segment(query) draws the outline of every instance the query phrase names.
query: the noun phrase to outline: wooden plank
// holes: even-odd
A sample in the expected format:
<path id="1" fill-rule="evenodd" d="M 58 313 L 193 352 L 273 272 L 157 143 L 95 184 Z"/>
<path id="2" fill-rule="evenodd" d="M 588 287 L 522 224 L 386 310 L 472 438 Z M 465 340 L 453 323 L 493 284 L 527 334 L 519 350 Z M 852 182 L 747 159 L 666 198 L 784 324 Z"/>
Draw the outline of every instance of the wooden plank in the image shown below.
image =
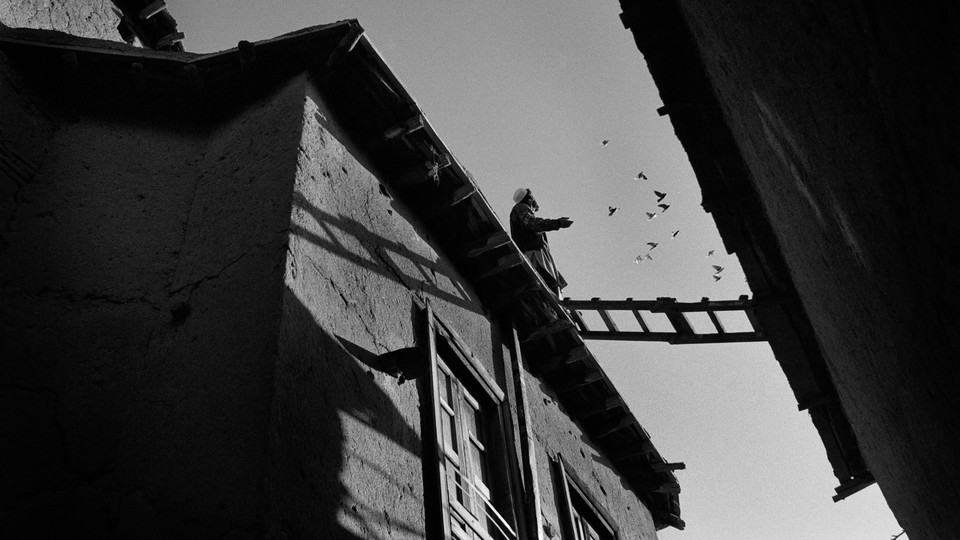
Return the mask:
<path id="1" fill-rule="evenodd" d="M 603 380 L 604 376 L 603 372 L 598 370 L 599 371 L 589 371 L 585 373 L 576 375 L 572 375 L 564 381 L 553 385 L 554 392 L 562 393 L 572 391 L 577 389 L 594 383 Z"/>
<path id="2" fill-rule="evenodd" d="M 657 488 L 653 490 L 658 493 L 675 494 L 680 494 L 681 490 L 678 482 L 664 482 Z"/>
<path id="3" fill-rule="evenodd" d="M 633 458 L 654 452 L 655 448 L 651 441 L 643 441 L 631 445 L 610 456 L 611 461 L 615 463 L 621 463 Z"/>
<path id="4" fill-rule="evenodd" d="M 526 260 L 522 254 L 515 252 L 511 253 L 498 259 L 495 267 L 480 274 L 474 277 L 478 281 L 482 281 L 498 275 L 510 269 L 523 264 Z"/>
<path id="5" fill-rule="evenodd" d="M 846 498 L 875 483 L 874 477 L 869 472 L 864 477 L 852 478 L 844 482 L 835 489 L 836 495 L 832 497 L 835 503 Z"/>
<path id="6" fill-rule="evenodd" d="M 429 424 L 425 427 L 424 434 L 433 433 L 433 437 L 424 437 L 424 441 L 428 441 L 430 452 L 435 461 L 430 468 L 430 480 L 424 489 L 424 498 L 431 500 L 433 508 L 428 515 L 438 515 L 439 519 L 427 519 L 425 524 L 428 531 L 438 532 L 442 533 L 442 538 L 450 538 L 450 524 L 448 519 L 444 519 L 444 509 L 449 508 L 448 492 L 444 485 L 445 479 L 445 461 L 443 447 L 444 443 L 441 427 L 443 420 L 441 414 L 440 401 L 440 392 L 438 384 L 438 366 L 437 347 L 434 329 L 435 323 L 432 308 L 428 305 L 426 309 L 427 329 L 428 334 L 427 339 L 429 358 L 429 378 L 426 392 L 428 404 L 432 413 L 427 416 Z"/>
<path id="7" fill-rule="evenodd" d="M 538 340 L 551 335 L 567 331 L 575 328 L 572 322 L 567 320 L 559 319 L 546 326 L 540 328 L 526 337 L 523 341 L 526 343 Z"/>
<path id="8" fill-rule="evenodd" d="M 580 362 L 586 361 L 590 356 L 589 351 L 582 345 L 571 350 L 564 354 L 550 357 L 536 365 L 531 363 L 531 367 L 535 370 L 535 375 L 549 373 L 557 369 Z"/>
<path id="9" fill-rule="evenodd" d="M 488 304 L 491 308 L 496 311 L 523 301 L 527 296 L 543 291 L 539 282 L 533 282 L 527 281 L 511 289 L 499 289 L 497 293 L 491 298 Z"/>
<path id="10" fill-rule="evenodd" d="M 167 8 L 163 0 L 157 0 L 144 7 L 138 14 L 139 19 L 148 19 Z"/>
<path id="11" fill-rule="evenodd" d="M 166 47 L 181 41 L 185 38 L 185 34 L 182 32 L 173 32 L 161 38 L 155 43 L 155 47 L 158 48 Z"/>
<path id="12" fill-rule="evenodd" d="M 686 467 L 685 463 L 681 462 L 671 463 L 663 462 L 658 463 L 653 463 L 650 465 L 651 469 L 657 472 L 662 472 L 680 470 L 684 470 Z"/>
<path id="13" fill-rule="evenodd" d="M 580 333 L 580 337 L 585 340 L 618 341 L 632 341 L 663 342 L 676 344 L 736 343 L 766 341 L 766 337 L 759 333 L 753 332 L 714 334 L 690 334 L 684 335 L 673 332 L 620 331 L 615 333 L 606 331 L 589 331 Z"/>
<path id="14" fill-rule="evenodd" d="M 623 300 L 602 300 L 598 298 L 593 298 L 589 300 L 575 300 L 566 298 L 561 302 L 565 307 L 573 309 L 584 309 L 595 310 L 599 309 L 616 310 L 635 310 L 658 312 L 663 312 L 667 306 L 671 309 L 687 312 L 720 311 L 742 311 L 755 306 L 757 302 L 742 295 L 738 300 L 713 300 L 706 302 L 677 302 L 675 298 L 667 297 L 662 297 L 655 300 L 635 300 L 631 298 Z"/>
<path id="15" fill-rule="evenodd" d="M 426 120 L 422 114 L 417 114 L 409 119 L 401 125 L 389 129 L 384 132 L 384 139 L 393 139 L 399 137 L 408 135 L 423 128 Z"/>
<path id="16" fill-rule="evenodd" d="M 580 419 L 590 416 L 606 412 L 613 409 L 625 407 L 625 402 L 622 396 L 618 394 L 614 394 L 602 399 L 591 402 L 585 405 L 568 407 L 568 410 L 573 417 Z"/>
<path id="17" fill-rule="evenodd" d="M 627 415 L 619 420 L 616 424 L 597 433 L 592 434 L 593 437 L 598 438 L 607 436 L 624 429 L 628 429 L 632 426 L 640 424 L 633 415 Z"/>
<path id="18" fill-rule="evenodd" d="M 476 258 L 488 252 L 511 243 L 511 239 L 508 233 L 503 230 L 498 230 L 479 241 L 464 246 L 467 258 Z"/>

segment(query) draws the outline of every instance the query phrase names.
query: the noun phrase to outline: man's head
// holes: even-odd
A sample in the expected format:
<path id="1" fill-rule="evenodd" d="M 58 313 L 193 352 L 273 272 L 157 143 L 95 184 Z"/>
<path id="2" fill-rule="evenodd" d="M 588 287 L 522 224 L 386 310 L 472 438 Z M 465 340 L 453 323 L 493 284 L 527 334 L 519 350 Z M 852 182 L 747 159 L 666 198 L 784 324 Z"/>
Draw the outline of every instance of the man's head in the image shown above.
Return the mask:
<path id="1" fill-rule="evenodd" d="M 538 204 L 533 196 L 532 191 L 528 188 L 519 188 L 514 192 L 513 199 L 515 203 L 521 203 L 529 205 L 535 212 L 539 210 Z"/>

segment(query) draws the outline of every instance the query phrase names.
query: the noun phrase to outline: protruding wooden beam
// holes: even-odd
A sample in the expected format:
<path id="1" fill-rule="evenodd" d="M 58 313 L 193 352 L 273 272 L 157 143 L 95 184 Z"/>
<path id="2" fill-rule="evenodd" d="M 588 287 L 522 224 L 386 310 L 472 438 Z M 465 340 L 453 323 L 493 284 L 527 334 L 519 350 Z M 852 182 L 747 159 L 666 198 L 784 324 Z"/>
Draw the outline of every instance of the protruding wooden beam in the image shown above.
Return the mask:
<path id="1" fill-rule="evenodd" d="M 657 472 L 662 472 L 678 470 L 684 470 L 686 467 L 685 463 L 681 462 L 671 463 L 663 462 L 658 463 L 653 463 L 650 465 L 651 469 Z"/>
<path id="2" fill-rule="evenodd" d="M 138 17 L 145 20 L 150 18 L 167 8 L 163 0 L 156 0 L 145 7 L 138 13 Z"/>
<path id="3" fill-rule="evenodd" d="M 633 458 L 651 453 L 655 450 L 655 448 L 651 441 L 646 441 L 642 441 L 621 450 L 615 454 L 611 455 L 610 458 L 614 463 L 621 463 Z"/>
<path id="4" fill-rule="evenodd" d="M 637 419 L 631 415 L 627 415 L 619 420 L 617 423 L 597 433 L 592 434 L 592 436 L 598 438 L 607 436 L 625 429 L 629 429 L 633 426 L 639 425 Z"/>
<path id="5" fill-rule="evenodd" d="M 553 385 L 553 389 L 559 393 L 569 392 L 589 385 L 604 379 L 603 371 L 597 370 L 595 371 L 589 371 L 584 374 L 572 375 L 566 380 L 557 384 Z"/>
<path id="6" fill-rule="evenodd" d="M 834 401 L 838 399 L 837 395 L 832 393 L 822 394 L 811 399 L 798 403 L 798 410 L 802 411 L 819 407 Z"/>
<path id="7" fill-rule="evenodd" d="M 863 476 L 852 478 L 845 481 L 835 489 L 836 495 L 832 497 L 834 502 L 838 502 L 871 485 L 876 481 L 872 474 L 868 472 Z"/>
<path id="8" fill-rule="evenodd" d="M 328 58 L 325 66 L 328 75 L 334 71 L 346 55 L 352 51 L 362 37 L 364 32 L 363 28 L 356 24 L 351 24 L 346 32 Z"/>
<path id="9" fill-rule="evenodd" d="M 523 264 L 526 260 L 523 255 L 516 252 L 513 252 L 498 259 L 495 267 L 480 274 L 475 277 L 478 282 L 498 275 L 510 269 Z"/>
<path id="10" fill-rule="evenodd" d="M 477 242 L 464 246 L 465 254 L 466 258 L 475 258 L 510 243 L 511 239 L 508 233 L 503 230 L 498 230 Z"/>
<path id="11" fill-rule="evenodd" d="M 621 408 L 625 406 L 625 402 L 622 396 L 618 394 L 614 394 L 600 400 L 595 401 L 582 406 L 567 407 L 573 417 L 581 419 L 590 416 L 606 412 L 616 408 Z"/>
<path id="12" fill-rule="evenodd" d="M 579 346 L 562 355 L 551 357 L 536 364 L 530 363 L 535 375 L 540 374 L 546 374 L 566 366 L 585 361 L 589 356 L 589 352 L 585 346 Z"/>
<path id="13" fill-rule="evenodd" d="M 569 321 L 560 319 L 546 326 L 540 328 L 526 337 L 523 341 L 525 343 L 535 341 L 551 335 L 575 329 L 574 325 Z"/>
<path id="14" fill-rule="evenodd" d="M 170 46 L 176 43 L 180 42 L 185 38 L 185 34 L 182 32 L 175 32 L 165 35 L 157 41 L 154 48 L 159 49 Z"/>
<path id="15" fill-rule="evenodd" d="M 392 139 L 403 136 L 406 136 L 423 128 L 425 124 L 425 118 L 422 114 L 418 114 L 408 119 L 403 125 L 392 127 L 384 132 L 384 138 L 388 139 Z"/>
<path id="16" fill-rule="evenodd" d="M 661 514 L 657 514 L 656 518 L 665 524 L 681 530 L 685 529 L 685 522 L 678 516 L 674 514 L 666 513 Z"/>
<path id="17" fill-rule="evenodd" d="M 659 493 L 674 494 L 678 494 L 682 491 L 678 482 L 663 482 L 660 486 L 652 491 Z"/>

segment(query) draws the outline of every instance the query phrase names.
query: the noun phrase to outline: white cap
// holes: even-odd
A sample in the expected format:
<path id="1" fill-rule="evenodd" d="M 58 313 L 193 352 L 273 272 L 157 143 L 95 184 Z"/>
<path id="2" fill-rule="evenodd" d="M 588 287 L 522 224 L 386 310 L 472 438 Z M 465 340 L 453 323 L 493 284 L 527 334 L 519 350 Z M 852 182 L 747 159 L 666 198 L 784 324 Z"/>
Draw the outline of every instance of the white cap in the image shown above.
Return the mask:
<path id="1" fill-rule="evenodd" d="M 526 197 L 529 192 L 528 188 L 518 188 L 513 195 L 513 199 L 514 203 L 518 203 Z"/>

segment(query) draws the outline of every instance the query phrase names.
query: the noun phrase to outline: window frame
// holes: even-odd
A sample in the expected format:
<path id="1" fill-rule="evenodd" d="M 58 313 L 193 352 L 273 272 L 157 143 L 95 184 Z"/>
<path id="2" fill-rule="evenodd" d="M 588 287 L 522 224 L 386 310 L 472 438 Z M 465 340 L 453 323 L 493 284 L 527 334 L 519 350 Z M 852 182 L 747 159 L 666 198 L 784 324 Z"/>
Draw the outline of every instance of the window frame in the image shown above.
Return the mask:
<path id="1" fill-rule="evenodd" d="M 553 461 L 559 484 L 559 494 L 563 537 L 572 540 L 579 540 L 576 532 L 578 516 L 585 521 L 595 530 L 599 527 L 601 535 L 606 534 L 601 540 L 611 539 L 620 540 L 619 528 L 610 516 L 588 489 L 561 455 L 557 454 Z M 584 512 L 577 510 L 577 506 L 586 509 L 589 515 L 583 517 Z"/>
<path id="2" fill-rule="evenodd" d="M 509 441 L 506 420 L 506 395 L 483 365 L 476 359 L 456 332 L 436 316 L 428 304 L 426 308 L 426 341 L 428 350 L 427 391 L 430 400 L 429 407 L 432 414 L 433 448 L 433 472 L 424 478 L 431 484 L 432 497 L 425 497 L 425 503 L 439 506 L 439 512 L 426 511 L 427 516 L 433 514 L 441 523 L 434 523 L 435 530 L 442 534 L 442 538 L 458 540 L 464 538 L 452 530 L 452 522 L 455 514 L 458 521 L 468 523 L 471 531 L 478 538 L 487 540 L 491 538 L 469 510 L 456 500 L 451 500 L 447 474 L 447 460 L 456 461 L 458 473 L 473 475 L 471 459 L 465 455 L 474 441 L 460 435 L 471 433 L 463 423 L 467 411 L 459 411 L 459 422 L 443 423 L 457 417 L 456 408 L 465 403 L 480 413 L 483 434 L 474 434 L 477 443 L 482 446 L 490 479 L 483 494 L 486 503 L 495 510 L 509 534 L 506 538 L 519 539 L 517 508 L 514 491 L 516 467 L 512 464 L 507 446 Z M 441 389 L 441 381 L 454 381 L 456 388 L 456 404 L 447 403 L 448 399 L 441 392 L 448 392 L 447 388 Z M 457 449 L 452 457 L 446 438 L 446 431 L 451 431 L 450 424 L 457 432 Z M 429 444 L 429 433 L 425 428 L 423 437 L 425 444 Z"/>

